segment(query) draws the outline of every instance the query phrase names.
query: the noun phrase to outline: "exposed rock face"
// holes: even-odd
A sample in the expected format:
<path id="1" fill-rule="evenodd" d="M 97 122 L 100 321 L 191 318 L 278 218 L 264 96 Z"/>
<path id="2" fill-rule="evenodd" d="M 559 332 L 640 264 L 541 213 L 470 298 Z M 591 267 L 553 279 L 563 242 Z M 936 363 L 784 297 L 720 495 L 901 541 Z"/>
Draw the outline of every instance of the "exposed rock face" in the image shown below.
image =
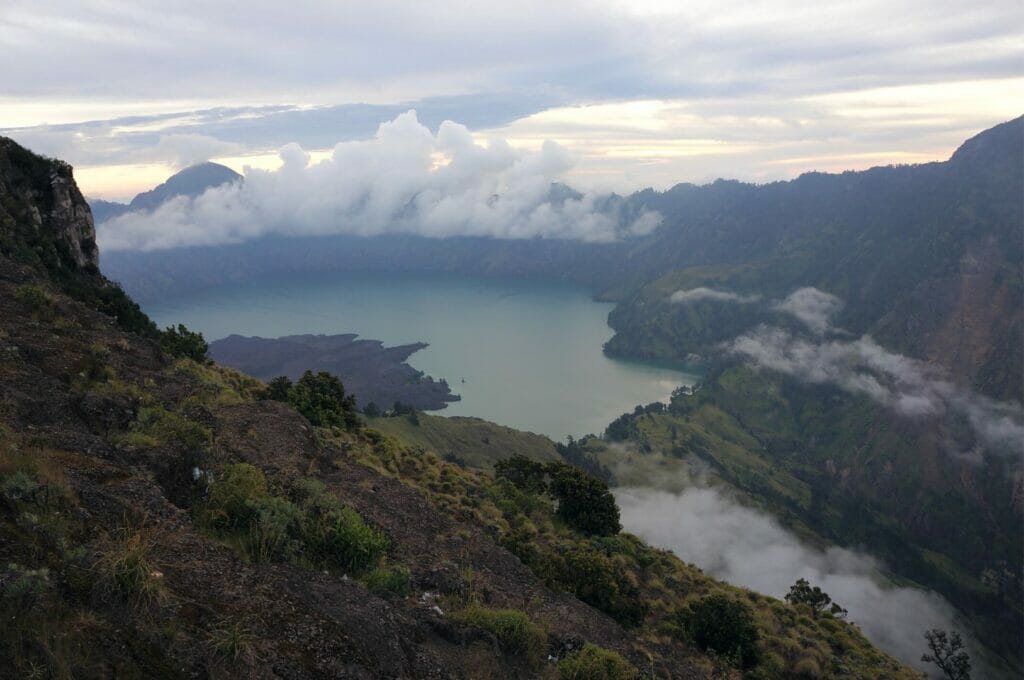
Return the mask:
<path id="1" fill-rule="evenodd" d="M 96 270 L 99 264 L 95 230 L 90 209 L 74 181 L 71 166 L 66 163 L 37 156 L 8 138 L 0 137 L 0 193 L 5 197 L 0 212 L 0 239 L 3 249 L 17 256 L 19 248 L 35 251 L 48 267 Z"/>
<path id="2" fill-rule="evenodd" d="M 71 166 L 57 162 L 50 178 L 50 184 L 53 194 L 53 209 L 50 215 L 50 225 L 60 240 L 69 245 L 69 253 L 79 268 L 91 265 L 97 267 L 99 263 L 95 229 L 90 209 L 72 177 Z"/>

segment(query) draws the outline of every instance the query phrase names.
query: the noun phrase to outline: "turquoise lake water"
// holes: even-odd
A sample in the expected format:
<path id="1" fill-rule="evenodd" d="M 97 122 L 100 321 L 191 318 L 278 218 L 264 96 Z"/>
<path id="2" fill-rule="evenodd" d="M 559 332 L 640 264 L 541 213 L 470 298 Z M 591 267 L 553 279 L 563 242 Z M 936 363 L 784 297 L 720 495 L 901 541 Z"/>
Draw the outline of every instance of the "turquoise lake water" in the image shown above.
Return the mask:
<path id="1" fill-rule="evenodd" d="M 610 421 L 638 404 L 665 399 L 680 384 L 692 384 L 696 377 L 671 368 L 608 358 L 602 352 L 602 344 L 613 335 L 605 320 L 612 304 L 594 302 L 588 289 L 564 283 L 451 275 L 346 273 L 271 280 L 220 287 L 184 297 L 145 305 L 145 309 L 160 326 L 181 323 L 213 340 L 233 333 L 269 337 L 306 333 L 355 333 L 393 345 L 422 341 L 431 345 L 408 359 L 411 365 L 439 379 L 444 377 L 462 398 L 437 414 L 476 416 L 519 429 L 540 433 L 557 439 L 601 432 Z"/>

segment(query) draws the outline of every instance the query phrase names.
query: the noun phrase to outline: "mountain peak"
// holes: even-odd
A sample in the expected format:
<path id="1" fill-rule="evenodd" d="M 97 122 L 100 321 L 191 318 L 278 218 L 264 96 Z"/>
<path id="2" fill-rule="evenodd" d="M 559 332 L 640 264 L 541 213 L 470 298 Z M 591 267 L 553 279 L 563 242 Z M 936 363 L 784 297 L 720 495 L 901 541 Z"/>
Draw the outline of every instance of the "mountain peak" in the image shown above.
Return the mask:
<path id="1" fill-rule="evenodd" d="M 226 166 L 212 162 L 204 162 L 186 168 L 173 175 L 160 185 L 149 191 L 138 194 L 129 205 L 129 210 L 154 210 L 166 201 L 178 196 L 197 197 L 210 188 L 241 180 L 242 176 Z"/>

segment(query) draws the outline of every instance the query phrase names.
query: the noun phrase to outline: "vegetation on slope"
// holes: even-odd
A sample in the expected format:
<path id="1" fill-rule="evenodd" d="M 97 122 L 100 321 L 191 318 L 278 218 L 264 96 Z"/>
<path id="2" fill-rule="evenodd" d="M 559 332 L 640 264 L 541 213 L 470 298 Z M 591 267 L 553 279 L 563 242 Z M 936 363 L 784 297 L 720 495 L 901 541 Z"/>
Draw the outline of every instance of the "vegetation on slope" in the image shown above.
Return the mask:
<path id="1" fill-rule="evenodd" d="M 477 418 L 453 416 L 447 417 L 417 412 L 411 415 L 367 418 L 368 425 L 379 431 L 393 436 L 411 446 L 418 446 L 436 453 L 446 460 L 474 468 L 491 469 L 497 461 L 513 456 L 523 456 L 541 462 L 559 460 L 554 443 L 546 437 L 516 430 Z"/>
<path id="2" fill-rule="evenodd" d="M 900 419 L 868 400 L 828 387 L 811 387 L 735 364 L 713 369 L 695 395 L 677 391 L 669 405 L 654 404 L 624 415 L 609 427 L 608 437 L 633 443 L 637 452 L 630 455 L 631 483 L 654 477 L 644 467 L 667 461 L 702 461 L 723 481 L 751 496 L 800 533 L 810 532 L 830 543 L 867 547 L 897 574 L 940 592 L 971 618 L 983 640 L 1012 661 L 1020 652 L 1017 633 L 1022 627 L 1020 564 L 1024 526 L 1018 509 L 995 500 L 1014 496 L 1013 460 L 992 459 L 984 466 L 950 466 L 947 452 L 934 446 L 934 429 Z M 603 463 L 614 467 L 624 453 L 592 441 L 589 447 Z"/>
<path id="3" fill-rule="evenodd" d="M 855 627 L 828 613 L 816 617 L 809 605 L 792 605 L 718 582 L 667 552 L 651 548 L 632 536 L 615 532 L 603 535 L 582 532 L 558 512 L 558 504 L 541 482 L 551 480 L 551 467 L 522 458 L 498 467 L 498 476 L 448 464 L 434 454 L 368 430 L 372 447 L 340 433 L 358 460 L 419 489 L 437 508 L 477 524 L 520 558 L 531 570 L 554 587 L 566 590 L 634 630 L 635 639 L 644 656 L 649 657 L 655 676 L 675 643 L 709 649 L 699 624 L 707 607 L 696 606 L 696 614 L 683 614 L 708 597 L 724 598 L 749 612 L 750 627 L 745 629 L 740 657 L 733 656 L 734 646 L 704 660 L 708 673 L 714 667 L 747 666 L 747 677 L 798 677 L 810 668 L 821 677 L 916 677 L 914 673 L 876 651 Z M 572 664 L 565 665 L 565 672 L 570 678 Z"/>

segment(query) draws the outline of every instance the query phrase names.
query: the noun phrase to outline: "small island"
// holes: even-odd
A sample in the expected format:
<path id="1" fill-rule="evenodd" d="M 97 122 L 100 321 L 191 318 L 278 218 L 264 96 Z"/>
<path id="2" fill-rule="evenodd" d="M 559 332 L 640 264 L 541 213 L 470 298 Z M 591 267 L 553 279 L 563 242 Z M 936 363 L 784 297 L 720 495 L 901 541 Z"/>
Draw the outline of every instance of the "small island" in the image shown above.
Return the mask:
<path id="1" fill-rule="evenodd" d="M 397 402 L 419 410 L 435 410 L 444 408 L 449 402 L 460 401 L 460 396 L 452 393 L 446 379 L 437 380 L 410 366 L 406 361 L 412 354 L 428 346 L 425 342 L 386 348 L 379 340 L 359 339 L 357 334 L 322 335 L 305 334 L 275 338 L 249 337 L 234 335 L 209 343 L 209 356 L 218 363 L 235 368 L 265 381 L 283 375 L 296 380 L 307 370 L 326 371 L 341 377 L 347 392 L 354 394 L 361 409 L 373 404 L 383 411 Z"/>

